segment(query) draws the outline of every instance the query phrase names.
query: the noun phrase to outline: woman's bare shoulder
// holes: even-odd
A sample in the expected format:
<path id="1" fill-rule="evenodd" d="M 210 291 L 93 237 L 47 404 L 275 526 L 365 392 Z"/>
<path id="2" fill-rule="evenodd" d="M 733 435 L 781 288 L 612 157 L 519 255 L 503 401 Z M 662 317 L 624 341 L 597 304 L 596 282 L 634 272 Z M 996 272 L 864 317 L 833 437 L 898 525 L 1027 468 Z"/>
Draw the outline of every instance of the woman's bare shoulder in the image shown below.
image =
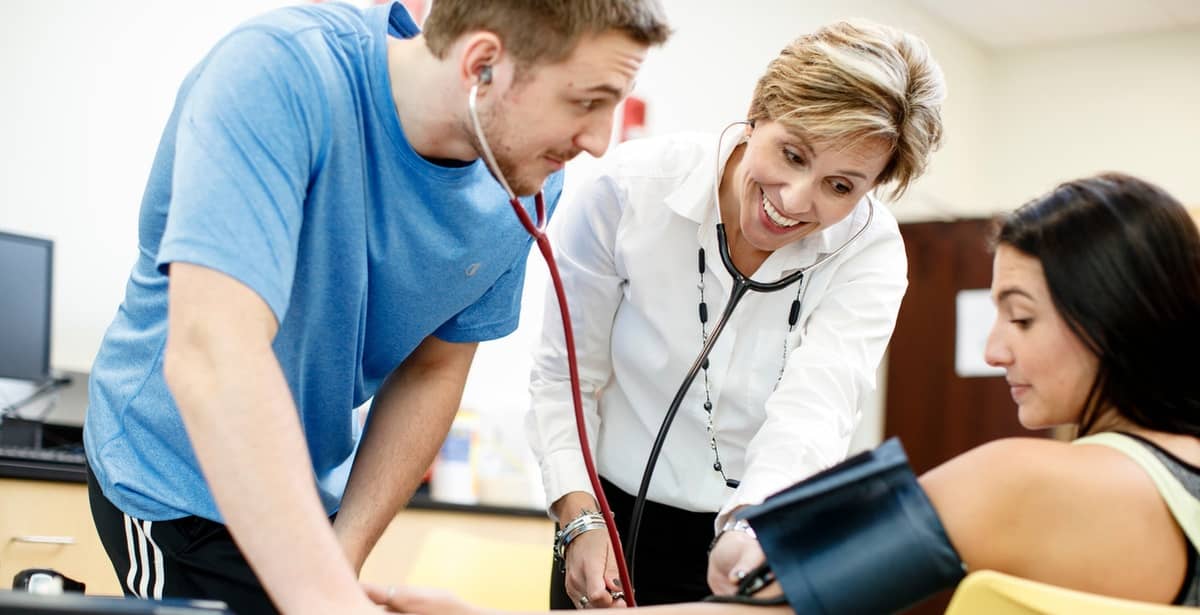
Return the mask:
<path id="1" fill-rule="evenodd" d="M 921 477 L 921 482 L 942 519 L 951 540 L 970 567 L 994 569 L 1083 590 L 1146 599 L 1171 598 L 1187 566 L 1181 533 L 1146 472 L 1124 453 L 1106 446 L 1087 446 L 1046 439 L 1014 438 L 991 442 L 948 461 Z M 1158 570 L 1144 579 L 1136 570 Z"/>

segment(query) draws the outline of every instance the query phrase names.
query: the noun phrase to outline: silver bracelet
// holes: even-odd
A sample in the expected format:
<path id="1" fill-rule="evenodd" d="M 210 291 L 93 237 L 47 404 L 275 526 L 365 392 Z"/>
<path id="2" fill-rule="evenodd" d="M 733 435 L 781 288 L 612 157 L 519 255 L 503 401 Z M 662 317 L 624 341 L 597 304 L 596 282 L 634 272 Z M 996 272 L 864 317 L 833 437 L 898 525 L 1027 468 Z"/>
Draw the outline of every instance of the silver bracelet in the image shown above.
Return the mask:
<path id="1" fill-rule="evenodd" d="M 584 510 L 555 534 L 554 552 L 555 556 L 565 561 L 565 551 L 568 545 L 580 535 L 589 531 L 606 528 L 606 523 L 600 512 Z"/>

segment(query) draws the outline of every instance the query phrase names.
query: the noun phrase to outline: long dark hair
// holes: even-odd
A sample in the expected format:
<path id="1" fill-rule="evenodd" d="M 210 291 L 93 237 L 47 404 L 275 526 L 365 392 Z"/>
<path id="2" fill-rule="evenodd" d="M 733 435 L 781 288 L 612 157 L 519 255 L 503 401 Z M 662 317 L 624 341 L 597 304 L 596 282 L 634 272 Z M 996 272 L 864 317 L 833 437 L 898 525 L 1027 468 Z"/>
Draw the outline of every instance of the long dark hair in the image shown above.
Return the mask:
<path id="1" fill-rule="evenodd" d="M 1200 350 L 1200 231 L 1183 206 L 1161 188 L 1137 178 L 1114 173 L 1068 182 L 1019 208 L 1002 220 L 996 240 L 1040 260 L 1054 305 L 1077 337 L 1099 357 L 1099 369 L 1079 418 L 1079 435 L 1091 433 L 1102 410 L 1111 408 L 1135 424 L 1149 429 L 1200 437 L 1200 363 L 1192 360 Z"/>

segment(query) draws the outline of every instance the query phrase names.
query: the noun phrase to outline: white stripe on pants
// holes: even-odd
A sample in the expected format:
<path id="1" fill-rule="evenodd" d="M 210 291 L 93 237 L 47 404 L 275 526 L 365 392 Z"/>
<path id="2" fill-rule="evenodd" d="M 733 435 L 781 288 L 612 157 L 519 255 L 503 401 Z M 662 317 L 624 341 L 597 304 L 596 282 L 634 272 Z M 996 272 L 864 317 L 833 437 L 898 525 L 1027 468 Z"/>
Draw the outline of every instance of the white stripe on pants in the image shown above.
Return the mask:
<path id="1" fill-rule="evenodd" d="M 163 555 L 161 550 L 153 539 L 151 533 L 153 522 L 139 520 L 124 514 L 126 541 L 129 557 L 129 570 L 125 580 L 126 586 L 131 593 L 142 598 L 161 599 L 164 584 Z M 152 593 L 150 585 L 151 565 L 153 566 L 154 582 Z"/>

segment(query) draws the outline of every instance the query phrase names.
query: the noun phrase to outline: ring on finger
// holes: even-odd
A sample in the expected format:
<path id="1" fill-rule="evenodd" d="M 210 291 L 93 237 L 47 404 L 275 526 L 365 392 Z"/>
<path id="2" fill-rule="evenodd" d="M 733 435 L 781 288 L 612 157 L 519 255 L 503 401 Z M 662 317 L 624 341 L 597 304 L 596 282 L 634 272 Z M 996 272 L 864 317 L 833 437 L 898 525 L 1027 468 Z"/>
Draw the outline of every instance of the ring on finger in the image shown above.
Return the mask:
<path id="1" fill-rule="evenodd" d="M 622 600 L 626 597 L 623 591 L 611 591 L 610 594 L 614 602 L 618 600 Z"/>
<path id="2" fill-rule="evenodd" d="M 590 602 L 589 598 L 585 595 L 581 595 L 578 600 L 579 603 L 581 607 L 586 607 L 589 603 Z"/>

